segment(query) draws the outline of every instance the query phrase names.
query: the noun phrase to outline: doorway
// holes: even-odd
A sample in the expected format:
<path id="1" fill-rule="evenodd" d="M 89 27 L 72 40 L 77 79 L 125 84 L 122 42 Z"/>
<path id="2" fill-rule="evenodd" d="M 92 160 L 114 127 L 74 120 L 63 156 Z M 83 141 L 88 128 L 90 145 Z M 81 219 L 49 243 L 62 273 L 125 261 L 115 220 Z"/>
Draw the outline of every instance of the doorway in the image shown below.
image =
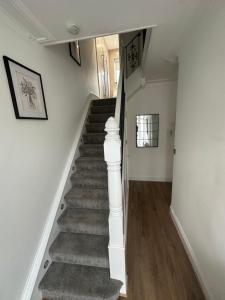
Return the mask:
<path id="1" fill-rule="evenodd" d="M 117 92 L 119 77 L 120 68 L 119 53 L 119 37 L 116 33 L 116 35 L 112 35 L 101 37 L 96 38 L 96 52 L 98 72 L 99 92 L 101 100 L 107 98 L 112 98 L 117 96 Z"/>

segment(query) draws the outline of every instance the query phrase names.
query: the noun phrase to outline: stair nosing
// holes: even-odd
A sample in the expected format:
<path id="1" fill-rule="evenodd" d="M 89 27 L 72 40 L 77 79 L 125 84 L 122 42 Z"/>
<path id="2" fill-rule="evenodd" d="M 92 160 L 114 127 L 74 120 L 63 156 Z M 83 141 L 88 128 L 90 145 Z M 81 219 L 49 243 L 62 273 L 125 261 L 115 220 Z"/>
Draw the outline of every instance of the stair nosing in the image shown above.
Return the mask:
<path id="1" fill-rule="evenodd" d="M 82 233 L 99 235 L 103 235 L 108 236 L 108 211 L 103 209 L 97 209 L 77 208 L 69 208 L 67 207 L 59 217 L 57 220 L 57 223 L 60 227 L 61 231 L 66 232 Z M 70 214 L 68 218 L 69 211 L 72 214 L 76 214 L 74 213 L 78 211 L 82 212 L 84 213 L 83 217 L 84 217 L 86 212 L 87 216 L 89 214 L 97 214 L 102 215 L 101 218 L 102 216 L 104 222 L 102 224 L 98 224 L 98 222 L 97 221 L 98 226 L 101 226 L 94 231 L 90 230 L 90 223 L 88 225 L 84 220 L 83 224 L 87 224 L 88 228 L 84 229 L 79 228 L 77 221 L 73 223 L 72 226 L 74 228 L 68 228 L 71 227 L 71 224 L 69 224 L 65 223 L 65 220 L 70 217 L 72 216 Z M 94 228 L 92 227 L 91 227 L 92 230 Z M 76 224 L 76 228 L 75 230 L 75 226 Z M 63 229 L 67 228 L 66 230 Z"/>
<path id="2" fill-rule="evenodd" d="M 107 268 L 109 267 L 108 260 L 108 254 L 107 249 L 109 240 L 107 236 L 100 236 L 82 233 L 64 232 L 60 232 L 52 244 L 49 250 L 49 253 L 53 261 L 57 261 L 67 263 L 98 267 L 102 267 Z M 87 242 L 85 246 L 85 240 L 91 238 L 94 244 L 98 249 L 97 251 L 91 246 Z M 84 253 L 79 248 L 81 246 L 85 248 Z M 95 259 L 95 262 L 88 262 L 91 258 Z M 65 248 L 59 246 L 60 242 L 65 244 L 63 244 Z M 76 242 L 75 240 L 80 238 L 80 241 Z M 77 247 L 78 249 L 74 251 L 73 248 Z"/>
<path id="3" fill-rule="evenodd" d="M 49 299 L 48 297 L 55 299 L 59 298 L 62 299 L 65 297 L 71 299 L 87 299 L 91 300 L 104 299 L 117 299 L 119 296 L 119 292 L 122 285 L 121 281 L 110 278 L 109 269 L 107 268 L 101 268 L 90 266 L 86 266 L 70 264 L 66 264 L 61 262 L 53 262 L 42 279 L 39 285 L 39 289 L 44 293 L 43 298 Z M 95 279 L 95 276 L 100 279 L 102 275 L 104 279 L 96 284 L 91 290 L 87 290 L 90 280 Z M 79 274 L 83 274 L 83 280 L 77 286 L 76 281 L 77 283 L 76 277 Z M 66 275 L 64 280 L 59 276 L 64 271 Z M 84 280 L 85 278 L 90 279 L 87 281 Z M 56 273 L 56 281 L 54 277 Z"/>

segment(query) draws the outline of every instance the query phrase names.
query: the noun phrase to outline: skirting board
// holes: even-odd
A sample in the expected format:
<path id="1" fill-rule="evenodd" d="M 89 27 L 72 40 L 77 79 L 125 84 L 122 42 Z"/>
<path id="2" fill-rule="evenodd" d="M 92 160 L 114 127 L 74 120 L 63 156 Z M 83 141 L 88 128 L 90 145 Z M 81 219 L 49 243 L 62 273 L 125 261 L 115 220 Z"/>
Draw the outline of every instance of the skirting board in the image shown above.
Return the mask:
<path id="1" fill-rule="evenodd" d="M 36 281 L 42 261 L 48 242 L 49 238 L 55 218 L 62 196 L 63 196 L 64 188 L 68 179 L 73 162 L 76 151 L 78 147 L 82 131 L 91 100 L 99 98 L 92 94 L 89 94 L 84 111 L 81 117 L 75 136 L 74 140 L 67 159 L 55 196 L 43 231 L 38 248 L 37 249 L 32 265 L 28 274 L 27 280 L 23 291 L 20 300 L 30 300 L 32 295 L 33 289 L 35 285 Z"/>
<path id="2" fill-rule="evenodd" d="M 158 182 L 156 181 L 161 182 L 172 182 L 172 178 L 161 177 L 145 176 L 129 176 L 129 180 L 134 181 L 149 181 Z"/>
<path id="3" fill-rule="evenodd" d="M 170 212 L 171 218 L 175 226 L 179 236 L 181 240 L 189 259 L 191 263 L 195 273 L 203 292 L 206 299 L 207 300 L 214 300 L 214 299 L 204 281 L 202 273 L 195 254 L 184 231 L 181 224 L 178 219 L 173 209 L 174 208 L 170 208 Z"/>

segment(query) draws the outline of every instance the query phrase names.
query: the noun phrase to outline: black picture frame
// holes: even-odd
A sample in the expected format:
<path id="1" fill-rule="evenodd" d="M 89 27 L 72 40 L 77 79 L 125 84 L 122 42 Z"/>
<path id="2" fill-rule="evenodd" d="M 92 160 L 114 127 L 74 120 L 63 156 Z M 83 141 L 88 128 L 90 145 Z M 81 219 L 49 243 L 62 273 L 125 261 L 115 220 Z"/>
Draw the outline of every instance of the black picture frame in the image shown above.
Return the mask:
<path id="1" fill-rule="evenodd" d="M 141 50 L 142 52 L 141 45 L 141 41 L 143 38 L 143 32 L 138 32 L 132 39 L 125 47 L 125 62 L 126 78 L 130 78 L 129 77 L 139 66 L 141 62 Z"/>
<path id="2" fill-rule="evenodd" d="M 70 42 L 69 45 L 69 52 L 72 59 L 80 66 L 81 66 L 81 61 L 80 48 L 79 41 L 74 41 L 76 42 Z M 78 51 L 76 51 L 76 48 L 78 48 Z"/>
<path id="3" fill-rule="evenodd" d="M 3 56 L 3 59 L 7 77 L 11 96 L 15 114 L 16 119 L 23 119 L 42 120 L 48 120 L 48 117 L 46 105 L 44 92 L 41 74 L 33 70 L 6 56 Z M 42 114 L 44 114 L 44 116 L 43 117 L 31 116 L 22 116 L 23 112 L 21 112 L 18 105 L 19 101 L 17 94 L 15 90 L 14 82 L 11 71 L 10 64 L 10 63 L 14 63 L 13 64 L 18 66 L 26 71 L 30 72 L 36 75 L 39 81 L 40 88 L 39 91 L 41 95 L 43 103 L 41 103 L 43 106 Z"/>

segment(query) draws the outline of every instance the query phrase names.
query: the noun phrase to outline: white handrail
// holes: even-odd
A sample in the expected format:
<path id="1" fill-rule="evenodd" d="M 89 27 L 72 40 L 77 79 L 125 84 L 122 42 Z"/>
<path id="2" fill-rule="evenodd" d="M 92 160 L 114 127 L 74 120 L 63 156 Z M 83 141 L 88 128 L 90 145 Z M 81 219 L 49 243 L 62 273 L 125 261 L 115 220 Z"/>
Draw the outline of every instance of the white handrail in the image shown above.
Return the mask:
<path id="1" fill-rule="evenodd" d="M 122 56 L 121 54 L 120 71 L 119 80 L 118 84 L 117 93 L 116 103 L 115 112 L 115 118 L 118 124 L 120 124 L 120 118 L 121 102 L 122 92 L 123 76 L 124 66 Z"/>

